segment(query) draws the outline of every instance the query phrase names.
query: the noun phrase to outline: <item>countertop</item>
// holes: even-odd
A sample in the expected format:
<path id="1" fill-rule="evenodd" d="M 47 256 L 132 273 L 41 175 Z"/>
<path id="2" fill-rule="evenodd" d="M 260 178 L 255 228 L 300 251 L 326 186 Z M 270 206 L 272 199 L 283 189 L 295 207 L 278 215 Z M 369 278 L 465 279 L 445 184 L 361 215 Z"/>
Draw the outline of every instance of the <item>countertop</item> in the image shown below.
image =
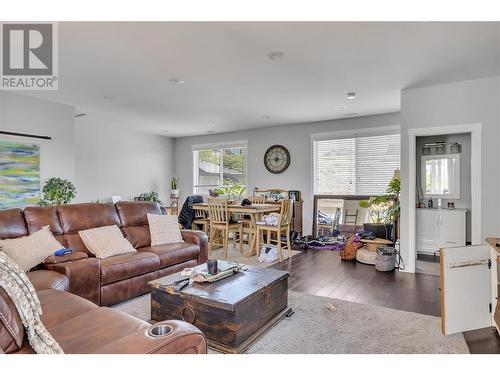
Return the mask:
<path id="1" fill-rule="evenodd" d="M 496 244 L 497 242 L 500 243 L 500 238 L 491 237 L 487 237 L 486 240 L 486 242 L 494 248 L 496 248 L 498 253 L 500 253 L 500 247 L 497 247 Z"/>

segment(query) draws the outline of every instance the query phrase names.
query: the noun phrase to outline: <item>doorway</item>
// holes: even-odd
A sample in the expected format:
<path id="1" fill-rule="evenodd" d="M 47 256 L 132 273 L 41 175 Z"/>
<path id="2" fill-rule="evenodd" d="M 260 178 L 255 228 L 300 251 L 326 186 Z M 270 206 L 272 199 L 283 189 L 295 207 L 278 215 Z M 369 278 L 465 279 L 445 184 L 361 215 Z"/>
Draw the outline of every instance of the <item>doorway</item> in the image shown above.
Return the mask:
<path id="1" fill-rule="evenodd" d="M 445 126 L 414 129 L 409 129 L 409 177 L 411 182 L 409 186 L 408 229 L 408 253 L 409 269 L 417 271 L 417 264 L 425 266 L 430 265 L 419 262 L 437 263 L 439 258 L 430 245 L 427 250 L 422 248 L 422 242 L 428 241 L 434 236 L 441 238 L 439 234 L 439 227 L 442 226 L 442 233 L 448 233 L 450 229 L 446 225 L 451 221 L 454 229 L 458 224 L 456 218 L 444 218 L 432 211 L 424 218 L 418 206 L 423 204 L 429 206 L 428 198 L 424 195 L 436 195 L 432 202 L 433 209 L 438 207 L 438 198 L 440 201 L 443 215 L 447 215 L 448 202 L 454 203 L 456 210 L 452 212 L 453 217 L 461 215 L 455 215 L 459 208 L 467 210 L 465 228 L 470 227 L 464 234 L 466 243 L 475 244 L 481 244 L 481 124 L 468 124 L 464 125 Z M 462 189 L 465 193 L 453 194 L 451 198 L 444 200 L 444 196 L 431 191 L 430 194 L 422 194 L 417 191 L 421 185 L 421 175 L 423 170 L 421 157 L 423 153 L 421 147 L 427 144 L 439 147 L 439 142 L 450 143 L 444 147 L 450 147 L 454 142 L 448 141 L 458 136 L 463 143 L 470 143 L 470 154 L 468 150 L 464 162 L 465 166 L 470 166 L 470 172 L 464 173 L 468 176 L 467 186 Z M 427 224 L 428 232 L 417 236 L 417 220 Z M 454 246 L 453 242 L 459 243 L 461 239 L 444 239 L 450 243 L 445 246 Z M 470 196 L 469 200 L 465 199 L 463 203 L 461 198 L 455 198 L 464 195 Z M 438 273 L 436 267 L 431 264 L 430 269 Z M 464 182 L 464 181 L 460 182 L 459 189 Z M 431 166 L 427 171 L 432 170 Z M 462 151 L 467 151 L 462 147 Z M 427 158 L 432 160 L 437 158 Z M 438 220 L 433 222 L 428 220 Z M 469 207 L 461 207 L 465 205 Z"/>

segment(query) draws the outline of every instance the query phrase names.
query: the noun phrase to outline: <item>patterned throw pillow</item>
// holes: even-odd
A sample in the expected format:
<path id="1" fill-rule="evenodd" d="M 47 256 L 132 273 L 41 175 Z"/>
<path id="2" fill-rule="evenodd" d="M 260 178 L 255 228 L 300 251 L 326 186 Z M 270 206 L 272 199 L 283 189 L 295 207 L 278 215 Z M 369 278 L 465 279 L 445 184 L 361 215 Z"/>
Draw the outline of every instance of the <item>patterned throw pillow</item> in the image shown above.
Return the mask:
<path id="1" fill-rule="evenodd" d="M 178 217 L 177 215 L 157 215 L 148 213 L 147 215 L 151 237 L 151 246 L 183 242 L 182 236 L 179 228 Z"/>
<path id="2" fill-rule="evenodd" d="M 63 247 L 52 234 L 48 226 L 44 226 L 42 229 L 28 236 L 12 239 L 0 240 L 0 246 L 3 250 L 13 261 L 19 265 L 22 270 L 27 271 L 36 266 L 42 263 L 47 256 L 53 255 L 55 251 L 59 250 Z"/>
<path id="3" fill-rule="evenodd" d="M 136 252 L 136 251 L 127 239 L 126 240 L 117 225 L 111 225 L 113 226 L 108 226 L 85 230 L 78 232 L 80 237 L 89 251 L 97 257 L 101 259 L 117 255 Z"/>

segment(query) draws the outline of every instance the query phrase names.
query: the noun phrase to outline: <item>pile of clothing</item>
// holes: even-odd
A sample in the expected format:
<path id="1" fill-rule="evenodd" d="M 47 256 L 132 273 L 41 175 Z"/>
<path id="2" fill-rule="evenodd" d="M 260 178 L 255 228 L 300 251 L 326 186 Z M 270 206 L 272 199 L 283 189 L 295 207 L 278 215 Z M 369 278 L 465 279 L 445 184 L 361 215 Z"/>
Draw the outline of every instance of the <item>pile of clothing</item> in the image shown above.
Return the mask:
<path id="1" fill-rule="evenodd" d="M 268 226 L 278 226 L 280 217 L 281 216 L 277 213 L 269 213 L 271 214 L 264 215 L 263 218 L 263 222 Z"/>
<path id="2" fill-rule="evenodd" d="M 352 236 L 348 238 L 339 234 L 334 237 L 329 237 L 321 236 L 317 238 L 312 238 L 308 236 L 303 237 L 296 242 L 305 250 L 307 249 L 320 250 L 329 250 L 336 251 L 340 253 L 344 251 L 346 244 L 352 245 L 357 248 L 363 246 L 360 239 L 367 239 L 371 240 L 376 238 L 373 232 L 367 231 L 361 231 Z"/>

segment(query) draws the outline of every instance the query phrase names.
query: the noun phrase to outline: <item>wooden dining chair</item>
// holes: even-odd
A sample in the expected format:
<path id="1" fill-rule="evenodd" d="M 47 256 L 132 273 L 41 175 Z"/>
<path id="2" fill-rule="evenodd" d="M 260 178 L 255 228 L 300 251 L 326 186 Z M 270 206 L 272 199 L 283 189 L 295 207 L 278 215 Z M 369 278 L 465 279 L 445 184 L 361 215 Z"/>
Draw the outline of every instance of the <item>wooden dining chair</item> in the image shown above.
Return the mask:
<path id="1" fill-rule="evenodd" d="M 252 241 L 252 239 L 255 234 L 255 228 L 251 226 L 252 221 L 249 215 L 239 214 L 236 219 L 243 224 L 243 241 L 245 244 L 245 241 L 250 245 Z M 247 198 L 252 204 L 252 205 L 257 204 L 266 204 L 266 196 L 252 196 Z M 247 235 L 245 240 L 245 233 Z"/>
<path id="2" fill-rule="evenodd" d="M 281 206 L 279 216 L 278 225 L 274 226 L 273 225 L 257 224 L 256 234 L 257 246 L 257 257 L 259 257 L 260 247 L 264 242 L 261 242 L 261 237 L 265 231 L 267 234 L 266 243 L 270 244 L 275 241 L 278 247 L 279 260 L 283 261 L 282 251 L 283 247 L 281 238 L 283 233 L 285 234 L 288 252 L 288 255 L 291 259 L 291 249 L 290 230 L 292 218 L 292 200 L 281 200 Z M 272 240 L 272 234 L 276 234 L 276 240 Z"/>
<path id="3" fill-rule="evenodd" d="M 206 212 L 206 211 L 202 209 L 196 209 L 195 212 L 195 217 L 192 223 L 191 229 L 198 229 L 196 228 L 200 227 L 202 231 L 206 233 L 208 236 L 209 232 L 209 227 L 210 221 L 208 217 L 207 219 Z"/>
<path id="4" fill-rule="evenodd" d="M 265 204 L 266 202 L 266 197 L 264 196 L 253 196 L 248 198 L 252 204 Z"/>
<path id="5" fill-rule="evenodd" d="M 227 258 L 228 242 L 230 233 L 233 232 L 233 241 L 235 242 L 237 238 L 237 233 L 239 236 L 240 252 L 243 253 L 243 224 L 240 222 L 232 222 L 230 213 L 228 211 L 228 201 L 223 199 L 208 198 L 208 209 L 210 224 L 209 256 L 211 254 L 212 248 L 215 243 L 215 237 L 216 231 L 221 231 L 222 235 L 224 252 L 224 258 Z"/>

